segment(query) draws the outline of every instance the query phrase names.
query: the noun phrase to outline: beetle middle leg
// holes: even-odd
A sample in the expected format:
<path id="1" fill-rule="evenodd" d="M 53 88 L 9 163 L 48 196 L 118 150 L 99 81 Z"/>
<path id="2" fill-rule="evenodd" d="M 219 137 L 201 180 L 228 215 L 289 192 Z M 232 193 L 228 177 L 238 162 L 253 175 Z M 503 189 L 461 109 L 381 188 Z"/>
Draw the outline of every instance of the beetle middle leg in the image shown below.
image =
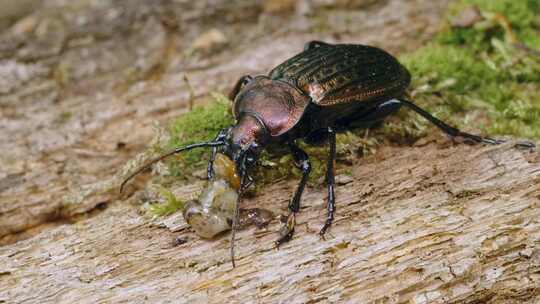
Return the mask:
<path id="1" fill-rule="evenodd" d="M 294 233 L 295 224 L 296 218 L 295 218 L 300 209 L 300 205 L 301 197 L 305 188 L 309 175 L 311 171 L 311 165 L 307 153 L 300 148 L 293 141 L 289 142 L 289 147 L 293 156 L 295 163 L 296 167 L 302 171 L 302 176 L 301 180 L 293 197 L 288 206 L 289 212 L 285 225 L 282 230 L 281 237 L 276 241 L 276 245 L 279 246 L 284 243 L 290 240 Z"/>
<path id="2" fill-rule="evenodd" d="M 458 129 L 451 126 L 433 116 L 428 112 L 419 107 L 413 103 L 407 100 L 403 99 L 393 99 L 387 102 L 399 103 L 411 109 L 435 125 L 444 132 L 453 138 L 457 137 L 461 137 L 467 140 L 477 143 L 495 144 L 499 144 L 504 142 L 503 140 L 499 140 L 487 137 L 483 137 L 476 135 L 463 132 Z"/>
<path id="3" fill-rule="evenodd" d="M 327 164 L 327 168 L 326 177 L 328 194 L 327 201 L 327 218 L 324 225 L 319 233 L 322 237 L 330 226 L 331 226 L 334 219 L 335 207 L 335 197 L 334 193 L 335 175 L 336 146 L 336 135 L 335 131 L 332 127 L 328 127 L 327 131 L 328 133 L 329 151 L 329 155 Z"/>

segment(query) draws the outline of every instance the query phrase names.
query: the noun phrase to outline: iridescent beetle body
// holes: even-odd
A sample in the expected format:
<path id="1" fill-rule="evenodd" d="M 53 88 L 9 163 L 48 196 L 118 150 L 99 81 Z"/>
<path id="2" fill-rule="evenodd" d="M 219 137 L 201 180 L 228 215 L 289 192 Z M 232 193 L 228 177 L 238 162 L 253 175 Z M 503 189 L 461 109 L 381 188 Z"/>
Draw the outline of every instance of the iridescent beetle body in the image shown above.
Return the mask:
<path id="1" fill-rule="evenodd" d="M 331 225 L 334 218 L 335 207 L 334 184 L 334 169 L 336 153 L 336 131 L 368 126 L 385 118 L 405 106 L 430 121 L 451 137 L 459 137 L 473 142 L 497 144 L 501 141 L 465 133 L 448 125 L 404 98 L 405 92 L 410 82 L 410 74 L 393 56 L 382 50 L 374 47 L 350 44 L 331 44 L 315 41 L 306 44 L 305 50 L 271 70 L 268 76 L 244 76 L 239 79 L 229 95 L 233 103 L 233 110 L 236 121 L 234 125 L 221 131 L 213 141 L 195 144 L 176 149 L 155 159 L 128 177 L 123 183 L 152 164 L 170 155 L 198 147 L 212 147 L 212 153 L 208 167 L 208 178 L 213 179 L 214 174 L 213 163 L 218 153 L 223 153 L 233 160 L 240 178 L 239 200 L 244 189 L 251 184 L 252 180 L 248 173 L 255 164 L 262 149 L 272 142 L 280 142 L 288 145 L 296 165 L 303 173 L 298 187 L 289 204 L 289 216 L 276 245 L 290 240 L 294 232 L 295 218 L 300 209 L 300 202 L 311 168 L 308 155 L 296 144 L 296 140 L 302 139 L 309 143 L 326 140 L 329 145 L 326 178 L 328 192 L 326 221 L 320 232 L 321 237 Z M 233 244 L 239 211 L 237 202 L 231 239 Z M 234 262 L 233 248 L 231 244 L 231 254 Z"/>
<path id="2" fill-rule="evenodd" d="M 383 50 L 369 46 L 349 44 L 333 45 L 317 42 L 312 42 L 305 51 L 291 58 L 275 68 L 270 72 L 269 77 L 274 80 L 282 80 L 298 88 L 305 94 L 311 97 L 312 102 L 321 106 L 327 106 L 352 102 L 361 102 L 368 101 L 381 96 L 385 97 L 402 93 L 410 83 L 410 74 L 395 58 Z"/>
<path id="3" fill-rule="evenodd" d="M 235 117 L 241 117 L 243 112 L 253 112 L 260 115 L 272 136 L 276 137 L 290 132 L 292 137 L 303 138 L 316 129 L 337 125 L 348 126 L 352 120 L 361 120 L 361 116 L 375 109 L 378 104 L 403 95 L 410 82 L 410 74 L 395 58 L 383 50 L 369 46 L 348 44 L 334 45 L 314 41 L 309 43 L 304 51 L 281 64 L 272 70 L 268 76 L 247 77 L 245 86 L 237 87 L 230 96 L 234 101 L 234 109 Z M 279 95 L 271 99 L 263 98 L 272 94 Z M 254 98 L 257 94 L 266 96 Z"/>

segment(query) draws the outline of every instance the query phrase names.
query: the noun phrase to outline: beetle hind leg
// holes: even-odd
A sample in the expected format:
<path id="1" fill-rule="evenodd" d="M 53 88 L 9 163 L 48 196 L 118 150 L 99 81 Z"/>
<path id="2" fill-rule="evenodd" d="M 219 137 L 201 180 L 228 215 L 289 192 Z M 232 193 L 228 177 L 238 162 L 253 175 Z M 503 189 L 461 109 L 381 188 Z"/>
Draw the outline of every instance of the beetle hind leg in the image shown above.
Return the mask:
<path id="1" fill-rule="evenodd" d="M 324 235 L 328 229 L 332 224 L 334 219 L 335 207 L 335 196 L 334 192 L 335 178 L 335 171 L 336 149 L 336 134 L 332 127 L 328 127 L 329 155 L 327 164 L 327 168 L 326 177 L 328 194 L 327 201 L 327 218 L 324 225 L 319 233 L 322 238 Z"/>
<path id="2" fill-rule="evenodd" d="M 392 99 L 391 102 L 397 102 L 411 109 L 435 125 L 445 133 L 453 138 L 460 137 L 466 140 L 476 143 L 494 144 L 494 145 L 503 143 L 503 140 L 495 139 L 488 137 L 483 137 L 476 135 L 467 133 L 460 130 L 447 124 L 416 105 L 408 100 L 402 99 Z"/>
<path id="3" fill-rule="evenodd" d="M 402 105 L 399 101 L 395 100 L 391 100 L 379 104 L 374 108 L 368 111 L 362 110 L 349 116 L 336 121 L 336 125 L 343 128 L 347 129 L 352 128 L 369 128 L 381 122 L 386 118 L 400 109 Z"/>
<path id="4" fill-rule="evenodd" d="M 305 188 L 309 175 L 311 171 L 311 165 L 307 153 L 297 146 L 294 142 L 290 142 L 289 146 L 294 159 L 296 167 L 302 170 L 302 177 L 297 189 L 293 197 L 288 206 L 289 212 L 286 223 L 280 232 L 281 236 L 276 242 L 276 246 L 280 247 L 279 246 L 284 243 L 288 241 L 293 237 L 296 220 L 296 215 L 300 209 L 300 205 L 301 197 Z"/>

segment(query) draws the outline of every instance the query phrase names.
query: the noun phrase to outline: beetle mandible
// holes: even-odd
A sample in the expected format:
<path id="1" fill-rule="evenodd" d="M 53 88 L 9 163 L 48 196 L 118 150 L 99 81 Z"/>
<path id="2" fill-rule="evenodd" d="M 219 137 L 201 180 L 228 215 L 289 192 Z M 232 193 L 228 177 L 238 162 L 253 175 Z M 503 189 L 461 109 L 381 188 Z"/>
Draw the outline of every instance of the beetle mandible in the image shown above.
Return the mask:
<path id="1" fill-rule="evenodd" d="M 205 147 L 212 148 L 207 170 L 208 179 L 212 179 L 214 174 L 213 163 L 218 152 L 227 155 L 235 164 L 240 177 L 239 197 L 252 182 L 249 172 L 255 165 L 262 149 L 272 143 L 280 143 L 288 145 L 296 165 L 302 172 L 301 180 L 288 206 L 289 212 L 283 233 L 276 242 L 277 246 L 291 239 L 294 232 L 296 215 L 299 211 L 301 199 L 311 168 L 308 155 L 295 142 L 301 138 L 308 143 L 327 141 L 329 148 L 326 173 L 327 193 L 327 217 L 320 231 L 322 237 L 333 222 L 335 210 L 334 182 L 336 150 L 336 132 L 353 128 L 365 127 L 382 120 L 404 106 L 416 112 L 453 138 L 460 137 L 465 140 L 478 143 L 498 144 L 502 141 L 463 132 L 445 123 L 403 97 L 411 79 L 410 73 L 392 55 L 376 47 L 352 44 L 331 44 L 319 41 L 311 41 L 306 44 L 303 51 L 274 68 L 268 75 L 244 76 L 238 80 L 228 96 L 233 102 L 233 113 L 237 123 L 220 131 L 213 141 L 197 143 L 176 149 L 152 160 L 125 179 L 120 188 L 130 179 L 156 162 L 174 154 L 194 148 Z M 238 205 L 237 201 L 231 237 L 231 252 L 234 266 L 234 239 L 238 218 Z"/>

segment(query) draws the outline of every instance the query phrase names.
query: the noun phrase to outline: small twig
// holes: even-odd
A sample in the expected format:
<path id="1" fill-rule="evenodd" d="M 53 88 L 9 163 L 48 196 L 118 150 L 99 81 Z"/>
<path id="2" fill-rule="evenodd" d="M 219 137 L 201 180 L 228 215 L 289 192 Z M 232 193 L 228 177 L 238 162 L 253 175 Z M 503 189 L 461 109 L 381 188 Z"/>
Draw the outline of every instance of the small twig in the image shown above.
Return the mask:
<path id="1" fill-rule="evenodd" d="M 540 50 L 532 48 L 526 45 L 518 39 L 514 32 L 508 19 L 504 15 L 500 14 L 495 14 L 492 19 L 499 24 L 503 29 L 505 33 L 505 37 L 508 43 L 517 49 L 527 52 L 529 54 L 536 56 L 540 56 Z"/>
<path id="2" fill-rule="evenodd" d="M 187 74 L 186 75 L 185 73 L 183 78 L 186 85 L 188 87 L 189 93 L 188 107 L 190 111 L 193 109 L 194 104 L 195 94 L 194 90 L 189 81 Z"/>

